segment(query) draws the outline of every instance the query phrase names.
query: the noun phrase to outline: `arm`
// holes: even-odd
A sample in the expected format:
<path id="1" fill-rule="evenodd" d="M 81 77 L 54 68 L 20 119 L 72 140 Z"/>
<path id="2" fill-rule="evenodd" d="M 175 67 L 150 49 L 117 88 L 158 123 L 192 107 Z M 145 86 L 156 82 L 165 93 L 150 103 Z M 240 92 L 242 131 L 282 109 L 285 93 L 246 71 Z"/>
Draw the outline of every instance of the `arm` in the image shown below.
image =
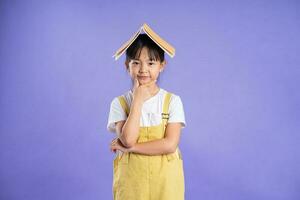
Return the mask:
<path id="1" fill-rule="evenodd" d="M 144 102 L 137 100 L 139 99 L 133 99 L 132 103 L 128 117 L 125 121 L 121 121 L 116 123 L 116 130 L 118 137 L 124 146 L 128 148 L 132 147 L 136 142 L 138 138 L 139 134 L 141 112 L 141 110 L 143 103 Z"/>
<path id="2" fill-rule="evenodd" d="M 166 134 L 164 138 L 147 142 L 139 143 L 134 144 L 131 148 L 128 149 L 129 152 L 132 152 L 141 154 L 152 155 L 156 155 L 167 154 L 175 152 L 177 147 L 179 143 L 181 130 L 181 123 L 168 123 L 167 126 L 166 130 Z"/>
<path id="3" fill-rule="evenodd" d="M 153 80 L 148 83 L 141 85 L 140 85 L 138 80 L 136 77 L 134 83 L 133 95 L 133 99 L 131 104 L 129 113 L 125 123 L 121 122 L 116 124 L 117 128 L 118 137 L 123 146 L 127 148 L 131 148 L 135 145 L 137 141 L 139 136 L 140 122 L 141 115 L 143 103 L 148 99 L 154 95 L 149 91 L 149 87 L 156 83 L 156 80 Z"/>
<path id="4" fill-rule="evenodd" d="M 164 138 L 151 141 L 147 142 L 139 143 L 134 144 L 132 147 L 126 148 L 121 142 L 119 138 L 114 139 L 112 143 L 111 144 L 111 150 L 115 152 L 115 150 L 120 150 L 123 152 L 132 152 L 140 154 L 151 155 L 158 155 L 167 154 L 175 152 L 179 142 L 181 130 L 181 123 L 168 123 L 167 126 L 166 130 L 166 134 Z M 122 124 L 126 123 L 124 121 L 119 121 L 121 122 L 117 122 L 117 126 L 120 131 Z"/>

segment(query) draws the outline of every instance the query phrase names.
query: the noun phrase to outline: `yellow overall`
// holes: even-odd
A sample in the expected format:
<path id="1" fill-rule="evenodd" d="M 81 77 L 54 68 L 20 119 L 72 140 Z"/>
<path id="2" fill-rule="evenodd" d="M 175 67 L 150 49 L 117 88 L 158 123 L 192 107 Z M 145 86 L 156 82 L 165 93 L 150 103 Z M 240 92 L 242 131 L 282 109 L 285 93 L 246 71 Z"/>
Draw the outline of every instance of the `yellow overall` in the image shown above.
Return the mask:
<path id="1" fill-rule="evenodd" d="M 113 164 L 113 196 L 114 200 L 184 200 L 185 189 L 183 163 L 182 156 L 178 146 L 174 153 L 159 155 L 148 155 L 133 153 L 124 153 L 118 150 L 118 153 L 114 159 Z M 164 137 L 166 127 L 169 115 L 168 110 L 170 101 L 171 93 L 167 93 L 164 101 L 162 117 L 162 123 L 156 126 L 140 127 L 139 132 L 138 143 L 161 139 Z M 129 109 L 123 96 L 119 96 L 119 100 L 128 117 Z"/>

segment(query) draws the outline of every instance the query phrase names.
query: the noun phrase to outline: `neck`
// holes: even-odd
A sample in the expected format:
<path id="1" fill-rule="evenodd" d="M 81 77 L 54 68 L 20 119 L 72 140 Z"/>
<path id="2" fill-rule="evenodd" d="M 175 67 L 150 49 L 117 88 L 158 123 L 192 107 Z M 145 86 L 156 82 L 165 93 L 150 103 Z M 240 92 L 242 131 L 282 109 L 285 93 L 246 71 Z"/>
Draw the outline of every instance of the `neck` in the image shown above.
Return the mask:
<path id="1" fill-rule="evenodd" d="M 158 93 L 158 92 L 160 88 L 155 84 L 153 84 L 153 85 L 149 87 L 150 92 L 153 96 Z"/>

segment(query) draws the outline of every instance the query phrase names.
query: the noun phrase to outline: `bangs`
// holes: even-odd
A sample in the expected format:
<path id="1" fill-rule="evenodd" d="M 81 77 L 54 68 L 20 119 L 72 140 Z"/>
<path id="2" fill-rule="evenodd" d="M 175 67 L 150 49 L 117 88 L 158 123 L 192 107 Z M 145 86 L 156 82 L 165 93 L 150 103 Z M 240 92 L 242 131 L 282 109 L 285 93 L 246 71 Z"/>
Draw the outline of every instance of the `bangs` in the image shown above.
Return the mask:
<path id="1" fill-rule="evenodd" d="M 160 61 L 160 57 L 158 53 L 158 52 L 153 49 L 150 49 L 147 47 L 146 46 L 148 55 L 150 61 Z M 129 59 L 139 60 L 139 59 L 141 53 L 141 51 L 143 47 L 141 47 L 137 49 L 136 48 L 135 52 L 133 52 L 131 53 L 136 56 L 133 57 Z"/>

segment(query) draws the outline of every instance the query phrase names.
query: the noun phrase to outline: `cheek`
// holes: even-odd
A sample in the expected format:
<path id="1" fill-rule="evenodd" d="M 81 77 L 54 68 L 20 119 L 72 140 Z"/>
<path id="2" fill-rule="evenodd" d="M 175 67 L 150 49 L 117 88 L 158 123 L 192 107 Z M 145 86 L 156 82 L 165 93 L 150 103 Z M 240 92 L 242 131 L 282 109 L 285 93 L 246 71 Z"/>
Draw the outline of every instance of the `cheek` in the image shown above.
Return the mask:
<path id="1" fill-rule="evenodd" d="M 131 72 L 130 75 L 133 79 L 134 78 L 138 76 L 137 75 L 135 72 Z"/>
<path id="2" fill-rule="evenodd" d="M 131 67 L 129 71 L 129 74 L 133 76 L 139 73 L 137 72 L 139 71 L 137 67 Z"/>
<path id="3" fill-rule="evenodd" d="M 154 77 L 158 77 L 159 75 L 159 70 L 155 70 L 151 72 L 151 76 Z"/>

